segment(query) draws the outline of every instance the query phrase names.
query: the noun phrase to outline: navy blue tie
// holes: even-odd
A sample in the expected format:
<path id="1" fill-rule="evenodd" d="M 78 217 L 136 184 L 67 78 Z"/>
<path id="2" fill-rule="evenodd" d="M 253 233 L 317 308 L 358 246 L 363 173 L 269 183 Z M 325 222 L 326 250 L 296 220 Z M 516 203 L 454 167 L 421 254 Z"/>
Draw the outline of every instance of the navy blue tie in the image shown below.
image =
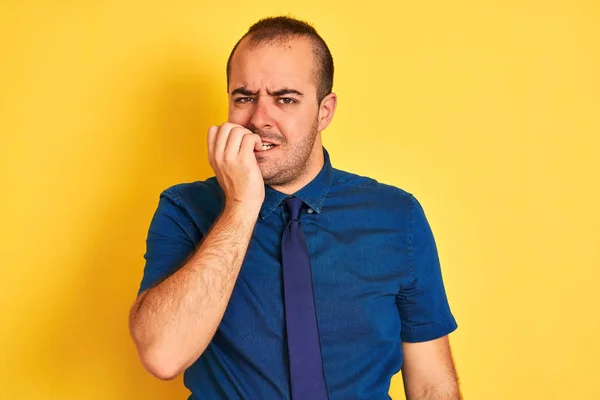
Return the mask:
<path id="1" fill-rule="evenodd" d="M 301 229 L 300 216 L 303 203 L 300 199 L 292 197 L 285 202 L 290 215 L 290 220 L 284 232 L 282 239 L 282 257 L 285 313 L 291 383 L 292 400 L 328 400 L 326 389 L 316 316 L 310 260 L 304 236 Z"/>

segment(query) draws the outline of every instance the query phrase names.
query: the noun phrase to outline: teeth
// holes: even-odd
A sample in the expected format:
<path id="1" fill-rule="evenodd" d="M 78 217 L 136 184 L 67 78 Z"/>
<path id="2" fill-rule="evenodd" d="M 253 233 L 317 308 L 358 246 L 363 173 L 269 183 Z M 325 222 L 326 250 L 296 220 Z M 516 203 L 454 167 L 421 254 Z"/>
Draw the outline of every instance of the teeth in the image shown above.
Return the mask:
<path id="1" fill-rule="evenodd" d="M 262 144 L 262 149 L 264 150 L 269 149 L 275 146 L 271 144 Z"/>

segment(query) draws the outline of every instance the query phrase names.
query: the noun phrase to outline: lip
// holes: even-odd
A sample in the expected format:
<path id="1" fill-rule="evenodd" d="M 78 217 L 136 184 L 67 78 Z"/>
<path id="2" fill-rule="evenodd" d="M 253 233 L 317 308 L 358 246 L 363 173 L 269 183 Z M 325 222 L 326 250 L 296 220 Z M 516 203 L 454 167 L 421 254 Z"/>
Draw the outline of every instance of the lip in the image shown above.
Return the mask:
<path id="1" fill-rule="evenodd" d="M 271 152 L 269 151 L 276 149 L 274 148 L 278 147 L 278 145 L 274 145 L 276 146 L 270 148 L 266 150 L 262 150 L 262 149 L 254 152 L 258 153 L 262 153 Z M 273 144 L 274 143 L 266 142 L 262 142 L 265 143 Z"/>

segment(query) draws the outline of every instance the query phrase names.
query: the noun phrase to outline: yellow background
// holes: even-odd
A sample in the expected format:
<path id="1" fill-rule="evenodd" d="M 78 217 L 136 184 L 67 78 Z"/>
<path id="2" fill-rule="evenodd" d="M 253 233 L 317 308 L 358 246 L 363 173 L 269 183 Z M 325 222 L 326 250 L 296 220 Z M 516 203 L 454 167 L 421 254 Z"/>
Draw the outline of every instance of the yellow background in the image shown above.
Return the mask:
<path id="1" fill-rule="evenodd" d="M 336 63 L 335 90 L 339 96 L 338 112 L 323 138 L 335 167 L 370 176 L 414 193 L 423 205 L 436 236 L 449 298 L 460 327 L 451 339 L 466 400 L 599 399 L 600 321 L 599 289 L 600 171 L 600 7 L 598 1 L 380 1 L 356 2 L 294 1 L 182 1 L 5 1 L 0 2 L 0 260 L 1 264 L 0 396 L 4 399 L 187 399 L 181 379 L 165 383 L 152 377 L 141 367 L 127 331 L 127 314 L 141 279 L 146 232 L 161 190 L 175 183 L 204 179 L 212 174 L 206 159 L 205 135 L 208 126 L 226 120 L 225 62 L 234 43 L 258 17 L 284 13 L 312 21 L 330 45 Z M 392 398 L 404 399 L 399 375 L 392 380 Z"/>

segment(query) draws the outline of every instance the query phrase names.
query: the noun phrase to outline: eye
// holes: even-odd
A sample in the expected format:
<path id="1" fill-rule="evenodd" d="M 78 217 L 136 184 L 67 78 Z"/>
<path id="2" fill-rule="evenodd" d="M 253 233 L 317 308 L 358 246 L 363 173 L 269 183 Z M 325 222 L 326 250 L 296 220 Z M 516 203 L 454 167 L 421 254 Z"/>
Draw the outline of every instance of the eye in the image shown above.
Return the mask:
<path id="1" fill-rule="evenodd" d="M 252 97 L 239 97 L 239 98 L 234 99 L 235 103 L 243 104 L 248 103 L 254 100 L 253 99 Z"/>
<path id="2" fill-rule="evenodd" d="M 289 105 L 297 103 L 297 102 L 295 99 L 287 97 L 282 97 L 284 98 L 279 98 L 278 101 L 282 104 Z"/>

